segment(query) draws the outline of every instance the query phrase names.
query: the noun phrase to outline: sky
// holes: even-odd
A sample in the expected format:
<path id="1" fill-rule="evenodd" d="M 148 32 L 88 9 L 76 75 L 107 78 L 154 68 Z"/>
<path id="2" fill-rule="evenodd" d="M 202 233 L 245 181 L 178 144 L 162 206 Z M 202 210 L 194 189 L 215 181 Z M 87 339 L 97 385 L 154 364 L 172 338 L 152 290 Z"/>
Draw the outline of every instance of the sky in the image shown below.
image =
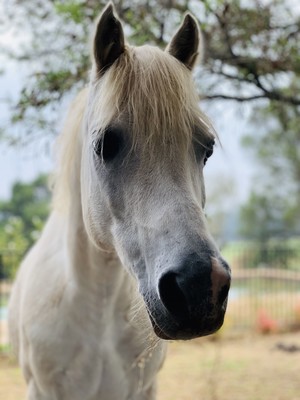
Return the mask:
<path id="1" fill-rule="evenodd" d="M 35 178 L 39 173 L 49 171 L 52 166 L 51 157 L 45 151 L 43 143 L 37 142 L 32 146 L 28 146 L 24 147 L 20 146 L 9 146 L 2 141 L 0 145 L 0 199 L 5 199 L 9 197 L 12 184 L 17 180 L 29 181 Z M 5 64 L 7 71 L 0 77 L 1 99 L 10 98 L 15 98 L 22 83 L 22 75 L 18 70 L 18 66 L 15 64 L 6 60 Z M 1 101 L 0 104 L 0 127 L 2 124 L 6 125 L 9 115 L 7 105 Z M 6 133 L 9 134 L 9 129 L 15 129 L 8 123 Z"/>
<path id="2" fill-rule="evenodd" d="M 241 145 L 241 138 L 246 134 L 250 133 L 249 123 L 250 107 L 245 105 L 240 106 L 233 102 L 214 101 L 205 103 L 202 107 L 212 120 L 223 146 L 217 145 L 213 157 L 208 161 L 205 171 L 207 194 L 208 198 L 215 192 L 219 185 L 228 187 L 224 201 L 233 204 L 239 204 L 246 201 L 252 184 L 255 173 L 253 158 Z M 23 146 L 10 147 L 0 142 L 0 200 L 9 198 L 11 186 L 17 180 L 30 181 L 42 172 L 49 172 L 53 167 L 53 155 L 50 151 L 46 152 L 44 142 L 38 141 L 32 146 Z M 24 82 L 26 72 L 21 65 L 0 55 L 0 65 L 4 65 L 5 73 L 0 78 L 1 93 L 0 98 L 0 125 L 8 121 L 8 108 L 3 99 L 7 98 L 16 99 L 19 90 Z M 13 47 L 18 45 L 13 32 L 7 25 L 0 30 L 0 44 L 5 43 Z M 67 112 L 67 107 L 59 118 L 63 119 Z M 8 131 L 13 128 L 8 124 Z M 0 1 L 0 14 L 2 9 Z"/>
<path id="3" fill-rule="evenodd" d="M 30 181 L 42 172 L 46 172 L 50 171 L 53 165 L 49 152 L 46 154 L 44 143 L 38 141 L 32 146 L 21 147 L 20 145 L 15 147 L 7 146 L 4 141 L 0 141 L 0 200 L 9 198 L 12 184 L 17 180 L 26 181 Z M 6 126 L 6 132 L 9 136 L 10 128 L 16 132 L 16 128 L 9 123 L 9 108 L 5 101 L 7 99 L 13 100 L 17 98 L 19 92 L 25 81 L 27 72 L 22 63 L 18 63 L 12 60 L 0 53 L 0 65 L 4 72 L 0 77 L 0 126 Z M 0 0 L 0 45 L 5 44 L 6 48 L 15 49 L 19 46 L 20 38 L 16 37 L 14 29 L 1 18 L 4 13 L 4 3 Z M 21 126 L 16 133 L 22 135 Z"/>

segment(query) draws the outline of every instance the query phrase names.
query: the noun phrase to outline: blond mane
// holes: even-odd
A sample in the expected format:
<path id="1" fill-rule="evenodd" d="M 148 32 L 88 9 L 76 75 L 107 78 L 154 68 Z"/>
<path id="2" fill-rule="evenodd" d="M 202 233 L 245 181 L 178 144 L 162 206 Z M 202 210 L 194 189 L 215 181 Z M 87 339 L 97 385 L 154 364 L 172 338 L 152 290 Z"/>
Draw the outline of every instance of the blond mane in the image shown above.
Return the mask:
<path id="1" fill-rule="evenodd" d="M 78 175 L 78 168 L 76 164 L 80 165 L 81 156 L 80 152 L 81 134 L 80 136 L 87 100 L 88 89 L 85 89 L 80 92 L 72 103 L 70 108 L 62 131 L 55 144 L 55 148 L 57 152 L 56 166 L 52 175 L 50 178 L 50 184 L 52 187 L 53 193 L 52 206 L 57 210 L 66 210 L 69 204 L 70 196 L 74 182 L 78 181 L 78 185 L 80 185 L 80 178 Z"/>
<path id="2" fill-rule="evenodd" d="M 209 120 L 199 109 L 199 97 L 196 91 L 191 72 L 180 62 L 168 53 L 157 48 L 147 45 L 140 47 L 128 47 L 126 52 L 120 56 L 113 66 L 101 79 L 97 81 L 95 93 L 97 94 L 91 104 L 90 116 L 89 120 L 95 121 L 96 132 L 102 130 L 118 116 L 123 114 L 129 119 L 130 133 L 132 137 L 133 146 L 138 147 L 139 151 L 145 150 L 151 156 L 152 150 L 157 151 L 157 142 L 162 150 L 165 146 L 169 151 L 176 145 L 181 146 L 188 146 L 196 129 L 206 136 L 214 137 L 214 130 Z"/>
<path id="3" fill-rule="evenodd" d="M 75 164 L 80 162 L 81 139 L 80 134 L 86 107 L 88 121 L 92 123 L 87 134 L 102 135 L 109 124 L 119 118 L 125 117 L 132 137 L 132 146 L 149 157 L 156 152 L 165 150 L 168 154 L 178 146 L 184 151 L 190 144 L 195 132 L 198 132 L 197 140 L 205 144 L 208 138 L 215 137 L 215 132 L 209 120 L 199 108 L 199 98 L 193 82 L 191 73 L 183 64 L 166 52 L 151 46 L 127 47 L 126 51 L 100 79 L 95 78 L 91 85 L 89 97 L 88 90 L 82 91 L 72 104 L 64 129 L 58 141 L 59 156 L 58 161 L 58 166 L 54 175 L 54 207 L 59 208 L 67 204 L 74 180 L 78 180 L 80 186 L 79 177 L 73 176 L 78 169 Z"/>

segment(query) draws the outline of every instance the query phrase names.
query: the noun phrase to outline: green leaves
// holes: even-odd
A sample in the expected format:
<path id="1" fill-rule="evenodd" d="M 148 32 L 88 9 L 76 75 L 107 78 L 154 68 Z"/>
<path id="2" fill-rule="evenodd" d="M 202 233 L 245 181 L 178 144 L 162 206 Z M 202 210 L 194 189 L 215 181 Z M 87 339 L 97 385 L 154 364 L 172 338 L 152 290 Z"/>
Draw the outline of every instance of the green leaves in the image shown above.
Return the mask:
<path id="1" fill-rule="evenodd" d="M 259 128 L 256 134 L 249 135 L 244 139 L 244 143 L 255 156 L 259 166 L 255 184 L 256 188 L 241 211 L 242 232 L 245 237 L 255 239 L 259 241 L 267 241 L 274 236 L 283 236 L 287 237 L 298 234 L 300 230 L 300 223 L 299 219 L 300 211 L 300 135 L 298 127 L 300 126 L 300 114 L 296 107 L 276 102 L 272 102 L 269 106 L 256 111 L 260 114 L 257 118 L 256 124 Z M 260 124 L 264 119 L 265 130 Z"/>
<path id="2" fill-rule="evenodd" d="M 59 14 L 63 15 L 65 19 L 71 19 L 76 23 L 81 23 L 84 17 L 83 8 L 84 2 L 80 1 L 68 1 L 63 3 L 60 1 L 55 1 L 54 3 L 55 11 Z"/>
<path id="3" fill-rule="evenodd" d="M 205 48 L 204 68 L 200 69 L 196 78 L 203 98 L 230 100 L 255 103 L 249 124 L 251 134 L 245 141 L 255 157 L 254 162 L 259 164 L 261 173 L 255 183 L 257 196 L 264 195 L 266 204 L 256 197 L 250 197 L 249 204 L 260 209 L 272 207 L 275 198 L 280 198 L 281 220 L 286 229 L 296 229 L 294 221 L 299 220 L 300 188 L 300 142 L 299 133 L 300 119 L 299 115 L 300 99 L 300 19 L 288 0 L 255 1 L 249 2 L 238 0 L 227 1 L 223 0 L 179 1 L 150 2 L 146 0 L 133 1 L 125 0 L 114 0 L 116 8 L 125 25 L 126 36 L 132 44 L 141 45 L 146 42 L 164 47 L 184 14 L 188 10 L 194 12 L 201 23 Z M 24 80 L 24 84 L 11 111 L 11 123 L 22 126 L 22 139 L 32 143 L 31 134 L 35 141 L 38 131 L 44 137 L 47 132 L 56 133 L 61 102 L 66 98 L 71 97 L 86 84 L 90 67 L 89 40 L 93 27 L 93 21 L 107 2 L 103 0 L 39 0 L 23 1 L 11 0 L 9 21 L 18 31 L 25 32 L 31 40 L 15 54 L 17 62 L 24 65 L 29 72 Z M 3 131 L 2 138 L 10 136 L 10 142 L 15 143 L 14 136 Z M 266 184 L 269 189 L 264 193 Z"/>
<path id="4" fill-rule="evenodd" d="M 209 74 L 209 82 L 215 82 L 207 87 L 206 98 L 234 99 L 242 101 L 264 98 L 281 102 L 300 104 L 299 92 L 290 82 L 296 74 L 300 74 L 299 21 L 290 8 L 287 1 L 273 0 L 267 3 L 217 0 L 211 1 L 202 0 L 197 8 L 192 1 L 152 2 L 144 0 L 133 2 L 126 0 L 115 0 L 115 6 L 126 27 L 126 35 L 133 44 L 141 45 L 146 42 L 164 46 L 185 12 L 190 9 L 195 12 L 203 29 L 206 49 L 205 66 Z M 29 120 L 29 131 L 33 130 L 36 124 L 39 129 L 43 118 L 47 122 L 50 118 L 48 108 L 59 109 L 58 103 L 74 89 L 75 90 L 86 84 L 90 66 L 89 55 L 89 40 L 93 26 L 93 21 L 107 1 L 95 0 L 73 0 L 57 1 L 45 0 L 41 3 L 36 0 L 19 3 L 12 11 L 11 19 L 19 28 L 25 21 L 30 20 L 28 27 L 31 38 L 30 45 L 22 47 L 22 54 L 18 54 L 18 59 L 34 70 L 26 80 L 12 115 L 12 122 L 26 125 Z M 202 73 L 199 79 L 202 94 L 205 86 L 206 75 Z M 36 109 L 40 118 L 32 117 Z"/>
<path id="5" fill-rule="evenodd" d="M 48 216 L 49 211 L 50 193 L 48 188 L 46 175 L 41 175 L 30 183 L 25 183 L 17 182 L 13 185 L 11 197 L 8 201 L 0 201 L 0 246 L 2 257 L 2 263 L 6 276 L 13 278 L 18 266 L 24 254 L 38 238 L 41 230 Z"/>

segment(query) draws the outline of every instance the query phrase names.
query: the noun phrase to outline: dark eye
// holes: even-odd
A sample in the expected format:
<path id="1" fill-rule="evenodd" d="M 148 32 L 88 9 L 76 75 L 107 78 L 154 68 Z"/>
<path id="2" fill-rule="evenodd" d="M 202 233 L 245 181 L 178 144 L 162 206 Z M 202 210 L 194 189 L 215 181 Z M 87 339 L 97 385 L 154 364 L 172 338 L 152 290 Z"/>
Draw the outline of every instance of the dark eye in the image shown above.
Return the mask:
<path id="1" fill-rule="evenodd" d="M 94 150 L 97 155 L 102 157 L 103 161 L 107 163 L 112 161 L 118 156 L 121 151 L 123 147 L 123 137 L 121 131 L 117 129 L 113 128 L 107 128 L 104 133 L 102 137 L 98 139 L 93 142 L 93 146 Z"/>
<path id="2" fill-rule="evenodd" d="M 213 155 L 213 150 L 208 150 L 207 152 L 206 150 L 204 161 L 204 166 L 206 164 L 209 157 L 211 157 L 212 153 Z"/>
<path id="3" fill-rule="evenodd" d="M 213 149 L 215 142 L 216 141 L 212 141 L 209 145 L 208 147 L 207 145 L 204 161 L 204 165 L 205 165 L 209 157 L 211 157 L 213 153 Z"/>

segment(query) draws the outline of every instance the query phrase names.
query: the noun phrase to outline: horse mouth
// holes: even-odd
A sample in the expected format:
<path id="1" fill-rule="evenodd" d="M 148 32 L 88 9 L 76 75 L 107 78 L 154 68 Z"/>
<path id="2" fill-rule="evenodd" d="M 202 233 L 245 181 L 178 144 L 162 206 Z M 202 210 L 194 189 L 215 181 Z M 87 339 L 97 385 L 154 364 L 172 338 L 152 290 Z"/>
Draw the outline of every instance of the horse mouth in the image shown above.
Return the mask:
<path id="1" fill-rule="evenodd" d="M 172 317 L 172 319 L 163 317 L 166 320 L 157 322 L 152 313 L 148 312 L 149 318 L 151 322 L 154 332 L 159 339 L 168 340 L 190 340 L 195 338 L 200 337 L 206 336 L 214 333 L 220 329 L 223 324 L 225 315 L 226 306 L 216 314 L 212 316 L 203 319 L 199 318 L 191 320 L 188 319 L 184 321 L 174 321 Z"/>
<path id="2" fill-rule="evenodd" d="M 160 339 L 168 340 L 172 340 L 175 339 L 171 337 L 166 334 L 157 324 L 149 312 L 148 314 L 150 319 L 154 332 Z"/>

